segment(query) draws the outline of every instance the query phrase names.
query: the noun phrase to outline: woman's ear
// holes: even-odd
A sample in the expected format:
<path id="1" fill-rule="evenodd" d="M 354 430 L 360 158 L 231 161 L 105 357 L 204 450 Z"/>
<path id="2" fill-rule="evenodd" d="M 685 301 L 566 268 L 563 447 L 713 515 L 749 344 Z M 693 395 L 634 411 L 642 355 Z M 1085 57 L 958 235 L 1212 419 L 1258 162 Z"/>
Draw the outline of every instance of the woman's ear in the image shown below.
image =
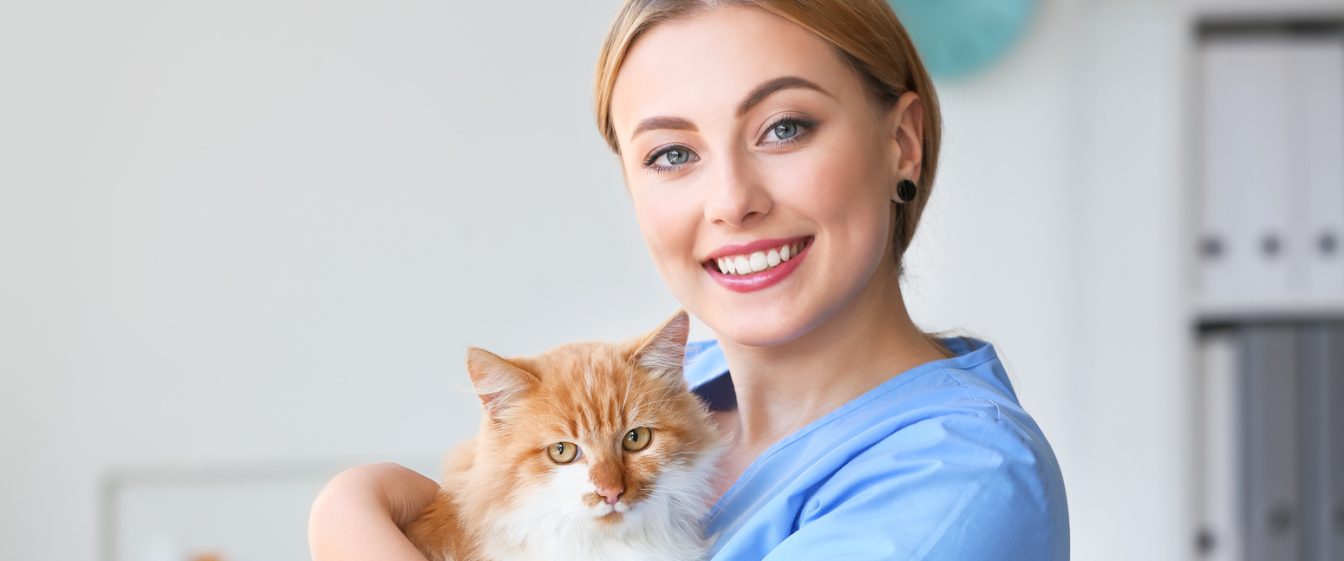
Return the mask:
<path id="1" fill-rule="evenodd" d="M 922 173 L 923 140 L 924 136 L 924 110 L 922 101 L 916 92 L 908 91 L 900 96 L 887 115 L 888 130 L 891 131 L 891 146 L 897 181 L 908 178 L 918 184 Z M 892 188 L 894 192 L 896 182 L 892 181 Z"/>

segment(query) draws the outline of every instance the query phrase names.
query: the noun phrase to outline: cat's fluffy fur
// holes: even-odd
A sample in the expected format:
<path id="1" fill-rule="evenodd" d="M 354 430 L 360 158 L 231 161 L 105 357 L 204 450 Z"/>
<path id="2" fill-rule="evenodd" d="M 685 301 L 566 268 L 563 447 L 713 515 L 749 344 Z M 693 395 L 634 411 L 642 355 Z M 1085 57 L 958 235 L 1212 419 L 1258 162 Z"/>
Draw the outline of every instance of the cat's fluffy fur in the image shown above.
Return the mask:
<path id="1" fill-rule="evenodd" d="M 468 351 L 468 371 L 486 409 L 478 436 L 449 454 L 441 492 L 421 517 L 405 529 L 408 536 L 432 561 L 616 560 L 625 561 L 689 561 L 706 557 L 701 521 L 707 511 L 711 476 L 723 446 L 703 404 L 687 390 L 681 369 L 689 322 L 683 311 L 647 337 L 625 344 L 586 343 L 563 346 L 535 358 L 506 360 L 478 348 Z M 581 449 L 579 458 L 563 466 L 551 460 L 546 450 L 556 442 L 573 442 Z M 633 453 L 622 448 L 622 438 L 635 427 L 649 427 L 653 434 L 647 448 Z M 597 493 L 599 486 L 623 485 L 624 492 L 613 506 Z"/>

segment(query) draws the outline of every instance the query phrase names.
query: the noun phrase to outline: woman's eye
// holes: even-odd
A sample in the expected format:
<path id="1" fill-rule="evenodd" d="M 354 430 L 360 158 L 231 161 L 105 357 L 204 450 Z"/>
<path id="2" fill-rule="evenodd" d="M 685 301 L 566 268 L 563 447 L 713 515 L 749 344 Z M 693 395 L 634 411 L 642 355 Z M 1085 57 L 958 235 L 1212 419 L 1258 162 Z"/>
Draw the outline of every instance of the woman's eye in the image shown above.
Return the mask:
<path id="1" fill-rule="evenodd" d="M 693 152 L 686 148 L 681 146 L 673 146 L 654 153 L 647 158 L 643 163 L 645 167 L 653 169 L 655 171 L 669 171 L 698 160 L 698 156 Z"/>
<path id="2" fill-rule="evenodd" d="M 779 120 L 769 128 L 761 142 L 766 143 L 785 144 L 797 141 L 809 130 L 814 126 L 811 123 L 797 118 L 787 118 Z"/>
<path id="3" fill-rule="evenodd" d="M 666 152 L 664 155 L 669 165 L 682 165 L 689 159 L 688 152 L 680 149 L 673 149 Z"/>

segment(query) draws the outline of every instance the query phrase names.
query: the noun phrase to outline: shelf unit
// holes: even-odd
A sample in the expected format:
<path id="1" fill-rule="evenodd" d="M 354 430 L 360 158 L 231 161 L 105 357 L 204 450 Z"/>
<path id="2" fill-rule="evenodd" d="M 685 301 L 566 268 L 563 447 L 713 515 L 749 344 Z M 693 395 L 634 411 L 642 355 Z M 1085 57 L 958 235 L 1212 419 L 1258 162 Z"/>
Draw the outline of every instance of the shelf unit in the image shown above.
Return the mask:
<path id="1" fill-rule="evenodd" d="M 1321 271 L 1320 263 L 1344 263 L 1344 173 L 1344 7 L 1337 3 L 1204 2 L 1193 2 L 1191 31 L 1195 52 L 1189 116 L 1191 209 L 1202 218 L 1189 239 L 1191 302 L 1189 320 L 1196 374 L 1190 403 L 1193 444 L 1188 458 L 1196 558 L 1220 561 L 1322 561 L 1344 559 L 1344 421 L 1344 275 Z M 1330 239 L 1316 232 L 1321 215 L 1330 218 Z M 1320 198 L 1324 184 L 1332 191 Z"/>

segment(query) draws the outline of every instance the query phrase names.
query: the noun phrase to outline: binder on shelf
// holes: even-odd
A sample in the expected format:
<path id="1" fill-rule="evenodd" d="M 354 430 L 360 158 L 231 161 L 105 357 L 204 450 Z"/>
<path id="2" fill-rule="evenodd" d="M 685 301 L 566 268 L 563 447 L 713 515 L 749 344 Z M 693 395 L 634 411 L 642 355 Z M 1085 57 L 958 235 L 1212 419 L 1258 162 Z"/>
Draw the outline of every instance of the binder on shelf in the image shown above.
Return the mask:
<path id="1" fill-rule="evenodd" d="M 1344 323 L 1334 323 L 1329 332 L 1329 339 L 1326 345 L 1327 354 L 1327 367 L 1322 372 L 1328 383 L 1325 391 L 1329 396 L 1326 402 L 1326 432 L 1323 438 L 1328 444 L 1325 460 L 1326 488 L 1324 492 L 1329 498 L 1326 524 L 1331 530 L 1325 541 L 1322 559 L 1344 560 Z"/>
<path id="2" fill-rule="evenodd" d="M 1292 255 L 1299 263 L 1303 296 L 1319 300 L 1344 299 L 1344 35 L 1297 38 L 1292 46 L 1289 63 L 1293 100 L 1293 150 L 1300 193 L 1300 209 Z"/>
<path id="3" fill-rule="evenodd" d="M 1335 561 L 1344 558 L 1344 441 L 1344 412 L 1339 409 L 1344 400 L 1344 324 L 1318 323 L 1304 327 L 1301 345 L 1302 367 L 1301 394 L 1302 465 L 1300 472 L 1303 478 L 1301 492 L 1303 519 L 1301 526 L 1303 559 L 1307 561 Z"/>
<path id="4" fill-rule="evenodd" d="M 1245 561 L 1242 487 L 1244 454 L 1242 439 L 1244 432 L 1242 421 L 1243 382 L 1239 340 L 1235 332 L 1229 330 L 1207 333 L 1201 337 L 1199 354 L 1202 397 L 1202 446 L 1199 470 L 1203 473 L 1201 494 L 1201 550 L 1206 561 Z"/>
<path id="5" fill-rule="evenodd" d="M 1297 337 L 1291 325 L 1250 325 L 1243 329 L 1243 363 L 1245 368 L 1246 462 L 1246 552 L 1248 560 L 1299 560 L 1299 531 L 1302 515 L 1298 499 L 1298 433 L 1299 364 L 1297 353 Z"/>
<path id="6" fill-rule="evenodd" d="M 1235 36 L 1207 40 L 1201 47 L 1202 154 L 1202 190 L 1201 291 L 1206 300 L 1242 303 L 1285 300 L 1291 297 L 1291 272 L 1288 258 L 1290 201 L 1287 195 L 1291 179 L 1290 129 L 1289 43 L 1284 38 Z"/>

